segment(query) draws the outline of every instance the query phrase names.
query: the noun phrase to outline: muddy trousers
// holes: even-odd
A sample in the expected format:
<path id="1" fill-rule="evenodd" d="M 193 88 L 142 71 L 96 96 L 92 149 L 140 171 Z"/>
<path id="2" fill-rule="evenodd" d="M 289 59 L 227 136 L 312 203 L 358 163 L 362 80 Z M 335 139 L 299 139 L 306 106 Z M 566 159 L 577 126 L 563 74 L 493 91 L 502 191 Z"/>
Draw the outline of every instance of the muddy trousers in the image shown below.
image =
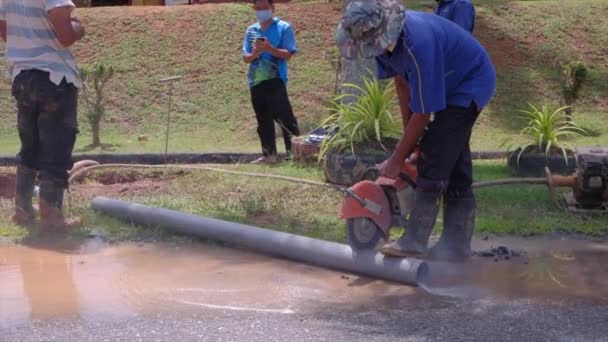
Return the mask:
<path id="1" fill-rule="evenodd" d="M 41 187 L 40 196 L 42 201 L 53 207 L 61 208 L 63 191 L 67 186 L 68 172 L 73 166 L 72 153 L 78 131 L 77 124 L 77 113 L 78 91 L 75 86 L 63 80 L 58 86 L 49 80 L 49 73 L 37 70 L 27 70 L 21 72 L 15 79 L 12 86 L 12 93 L 17 102 L 18 112 L 18 130 L 21 143 L 21 147 L 18 157 L 21 170 L 38 170 Z M 26 193 L 24 199 L 28 197 L 33 183 L 29 181 L 20 182 L 18 178 L 31 177 L 31 172 L 22 172 L 17 174 L 18 184 L 27 184 L 27 190 L 24 185 L 17 189 L 17 198 L 20 191 Z"/>
<path id="2" fill-rule="evenodd" d="M 251 100 L 256 116 L 258 126 L 257 130 L 262 146 L 262 151 L 265 156 L 277 155 L 275 127 L 274 122 L 278 123 L 282 131 L 285 147 L 287 153 L 291 152 L 291 138 L 300 134 L 297 120 L 294 115 L 293 110 L 288 95 L 286 86 L 283 80 L 278 78 L 265 81 L 251 88 Z"/>
<path id="3" fill-rule="evenodd" d="M 434 119 L 430 124 L 420 144 L 421 154 L 418 164 L 418 175 L 417 202 L 414 206 L 410 220 L 413 230 L 409 240 L 421 247 L 417 250 L 424 251 L 437 216 L 439 205 L 439 199 L 443 196 L 444 216 L 444 228 L 440 243 L 432 252 L 439 257 L 444 256 L 448 259 L 465 258 L 470 251 L 470 241 L 474 230 L 475 208 L 475 200 L 472 188 L 473 176 L 472 159 L 470 147 L 470 141 L 472 130 L 479 114 L 476 105 L 472 104 L 469 108 L 450 106 L 445 110 L 436 114 Z"/>

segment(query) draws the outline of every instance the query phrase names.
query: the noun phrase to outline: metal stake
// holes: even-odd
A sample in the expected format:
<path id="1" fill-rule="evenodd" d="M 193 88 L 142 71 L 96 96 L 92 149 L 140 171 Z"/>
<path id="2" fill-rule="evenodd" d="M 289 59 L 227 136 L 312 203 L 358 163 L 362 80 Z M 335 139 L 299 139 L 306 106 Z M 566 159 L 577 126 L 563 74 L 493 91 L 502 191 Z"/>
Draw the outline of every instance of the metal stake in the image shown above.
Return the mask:
<path id="1" fill-rule="evenodd" d="M 169 143 L 170 125 L 171 116 L 172 98 L 173 91 L 174 85 L 174 81 L 181 80 L 183 76 L 174 76 L 171 77 L 160 79 L 160 83 L 164 83 L 169 82 L 169 93 L 168 108 L 167 121 L 166 130 L 165 153 L 165 167 L 168 163 L 168 147 Z"/>

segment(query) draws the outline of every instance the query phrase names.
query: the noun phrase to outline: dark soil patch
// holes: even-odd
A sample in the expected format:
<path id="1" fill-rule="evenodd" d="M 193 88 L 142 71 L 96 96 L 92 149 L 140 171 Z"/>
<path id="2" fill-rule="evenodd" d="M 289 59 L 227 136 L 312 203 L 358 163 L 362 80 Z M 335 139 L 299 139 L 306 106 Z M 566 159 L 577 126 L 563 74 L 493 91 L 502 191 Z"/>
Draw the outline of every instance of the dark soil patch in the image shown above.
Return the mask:
<path id="1" fill-rule="evenodd" d="M 530 58 L 530 52 L 525 49 L 512 37 L 505 33 L 496 32 L 494 27 L 489 26 L 493 23 L 485 21 L 481 21 L 476 29 L 476 36 L 480 41 L 488 52 L 495 66 L 498 71 L 504 71 L 514 67 L 523 67 L 529 64 Z"/>
<path id="2" fill-rule="evenodd" d="M 168 181 L 187 174 L 187 172 L 182 170 L 171 170 L 166 172 L 161 170 L 156 170 L 148 172 L 143 172 L 135 170 L 120 170 L 116 171 L 106 171 L 93 174 L 86 178 L 102 185 L 129 184 L 146 180 L 151 182 L 160 181 Z"/>
<path id="3" fill-rule="evenodd" d="M 374 155 L 384 155 L 390 153 L 395 150 L 396 147 L 399 142 L 399 139 L 390 138 L 386 138 L 381 143 L 376 140 L 354 145 L 354 153 L 358 155 L 367 155 L 365 154 Z M 344 152 L 351 153 L 352 151 L 349 145 Z"/>
<path id="4" fill-rule="evenodd" d="M 15 180 L 15 176 L 13 175 L 0 175 L 0 198 L 3 198 L 10 199 L 14 198 Z"/>
<path id="5" fill-rule="evenodd" d="M 116 170 L 96 173 L 87 178 L 89 182 L 81 182 L 72 186 L 72 192 L 77 196 L 85 200 L 89 200 L 97 196 L 121 197 L 128 196 L 151 196 L 162 193 L 167 191 L 171 182 L 177 178 L 189 173 L 182 170 L 172 170 L 166 171 L 160 170 L 148 171 L 144 172 L 135 170 Z"/>
<path id="6" fill-rule="evenodd" d="M 142 180 L 129 183 L 105 185 L 97 183 L 91 184 L 80 184 L 71 188 L 72 193 L 80 199 L 82 200 L 89 201 L 98 196 L 115 197 L 152 196 L 165 192 L 168 187 L 169 181 L 157 180 Z"/>
<path id="7" fill-rule="evenodd" d="M 95 177 L 97 182 L 103 185 L 123 184 L 128 183 L 133 183 L 142 179 L 147 178 L 146 176 L 140 173 L 133 171 L 128 172 L 105 172 L 100 174 Z"/>

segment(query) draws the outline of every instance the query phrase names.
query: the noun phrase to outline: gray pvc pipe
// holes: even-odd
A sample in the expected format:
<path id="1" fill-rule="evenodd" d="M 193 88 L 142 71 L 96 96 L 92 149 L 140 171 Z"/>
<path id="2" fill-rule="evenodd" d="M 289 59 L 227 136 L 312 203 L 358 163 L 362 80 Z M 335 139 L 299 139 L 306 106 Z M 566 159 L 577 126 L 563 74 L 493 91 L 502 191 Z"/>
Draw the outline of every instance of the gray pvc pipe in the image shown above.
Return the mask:
<path id="1" fill-rule="evenodd" d="M 386 258 L 381 254 L 371 251 L 355 253 L 347 245 L 235 223 L 159 208 L 102 197 L 96 197 L 92 203 L 94 209 L 103 213 L 135 224 L 165 228 L 175 232 L 223 242 L 236 245 L 267 254 L 280 256 L 290 259 L 329 268 L 350 272 L 367 276 L 416 286 L 427 277 L 429 270 L 428 264 L 422 260 L 414 259 Z"/>

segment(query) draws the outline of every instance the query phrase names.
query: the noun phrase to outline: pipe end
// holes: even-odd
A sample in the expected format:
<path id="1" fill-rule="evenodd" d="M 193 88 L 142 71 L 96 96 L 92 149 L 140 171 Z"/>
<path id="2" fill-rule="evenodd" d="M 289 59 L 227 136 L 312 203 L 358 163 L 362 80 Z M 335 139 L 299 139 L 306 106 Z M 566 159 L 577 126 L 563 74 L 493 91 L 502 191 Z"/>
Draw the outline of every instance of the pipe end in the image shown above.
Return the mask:
<path id="1" fill-rule="evenodd" d="M 430 274 L 430 267 L 428 263 L 423 261 L 422 261 L 418 267 L 417 271 L 416 272 L 416 280 L 418 284 L 420 284 L 424 285 L 428 281 Z"/>

